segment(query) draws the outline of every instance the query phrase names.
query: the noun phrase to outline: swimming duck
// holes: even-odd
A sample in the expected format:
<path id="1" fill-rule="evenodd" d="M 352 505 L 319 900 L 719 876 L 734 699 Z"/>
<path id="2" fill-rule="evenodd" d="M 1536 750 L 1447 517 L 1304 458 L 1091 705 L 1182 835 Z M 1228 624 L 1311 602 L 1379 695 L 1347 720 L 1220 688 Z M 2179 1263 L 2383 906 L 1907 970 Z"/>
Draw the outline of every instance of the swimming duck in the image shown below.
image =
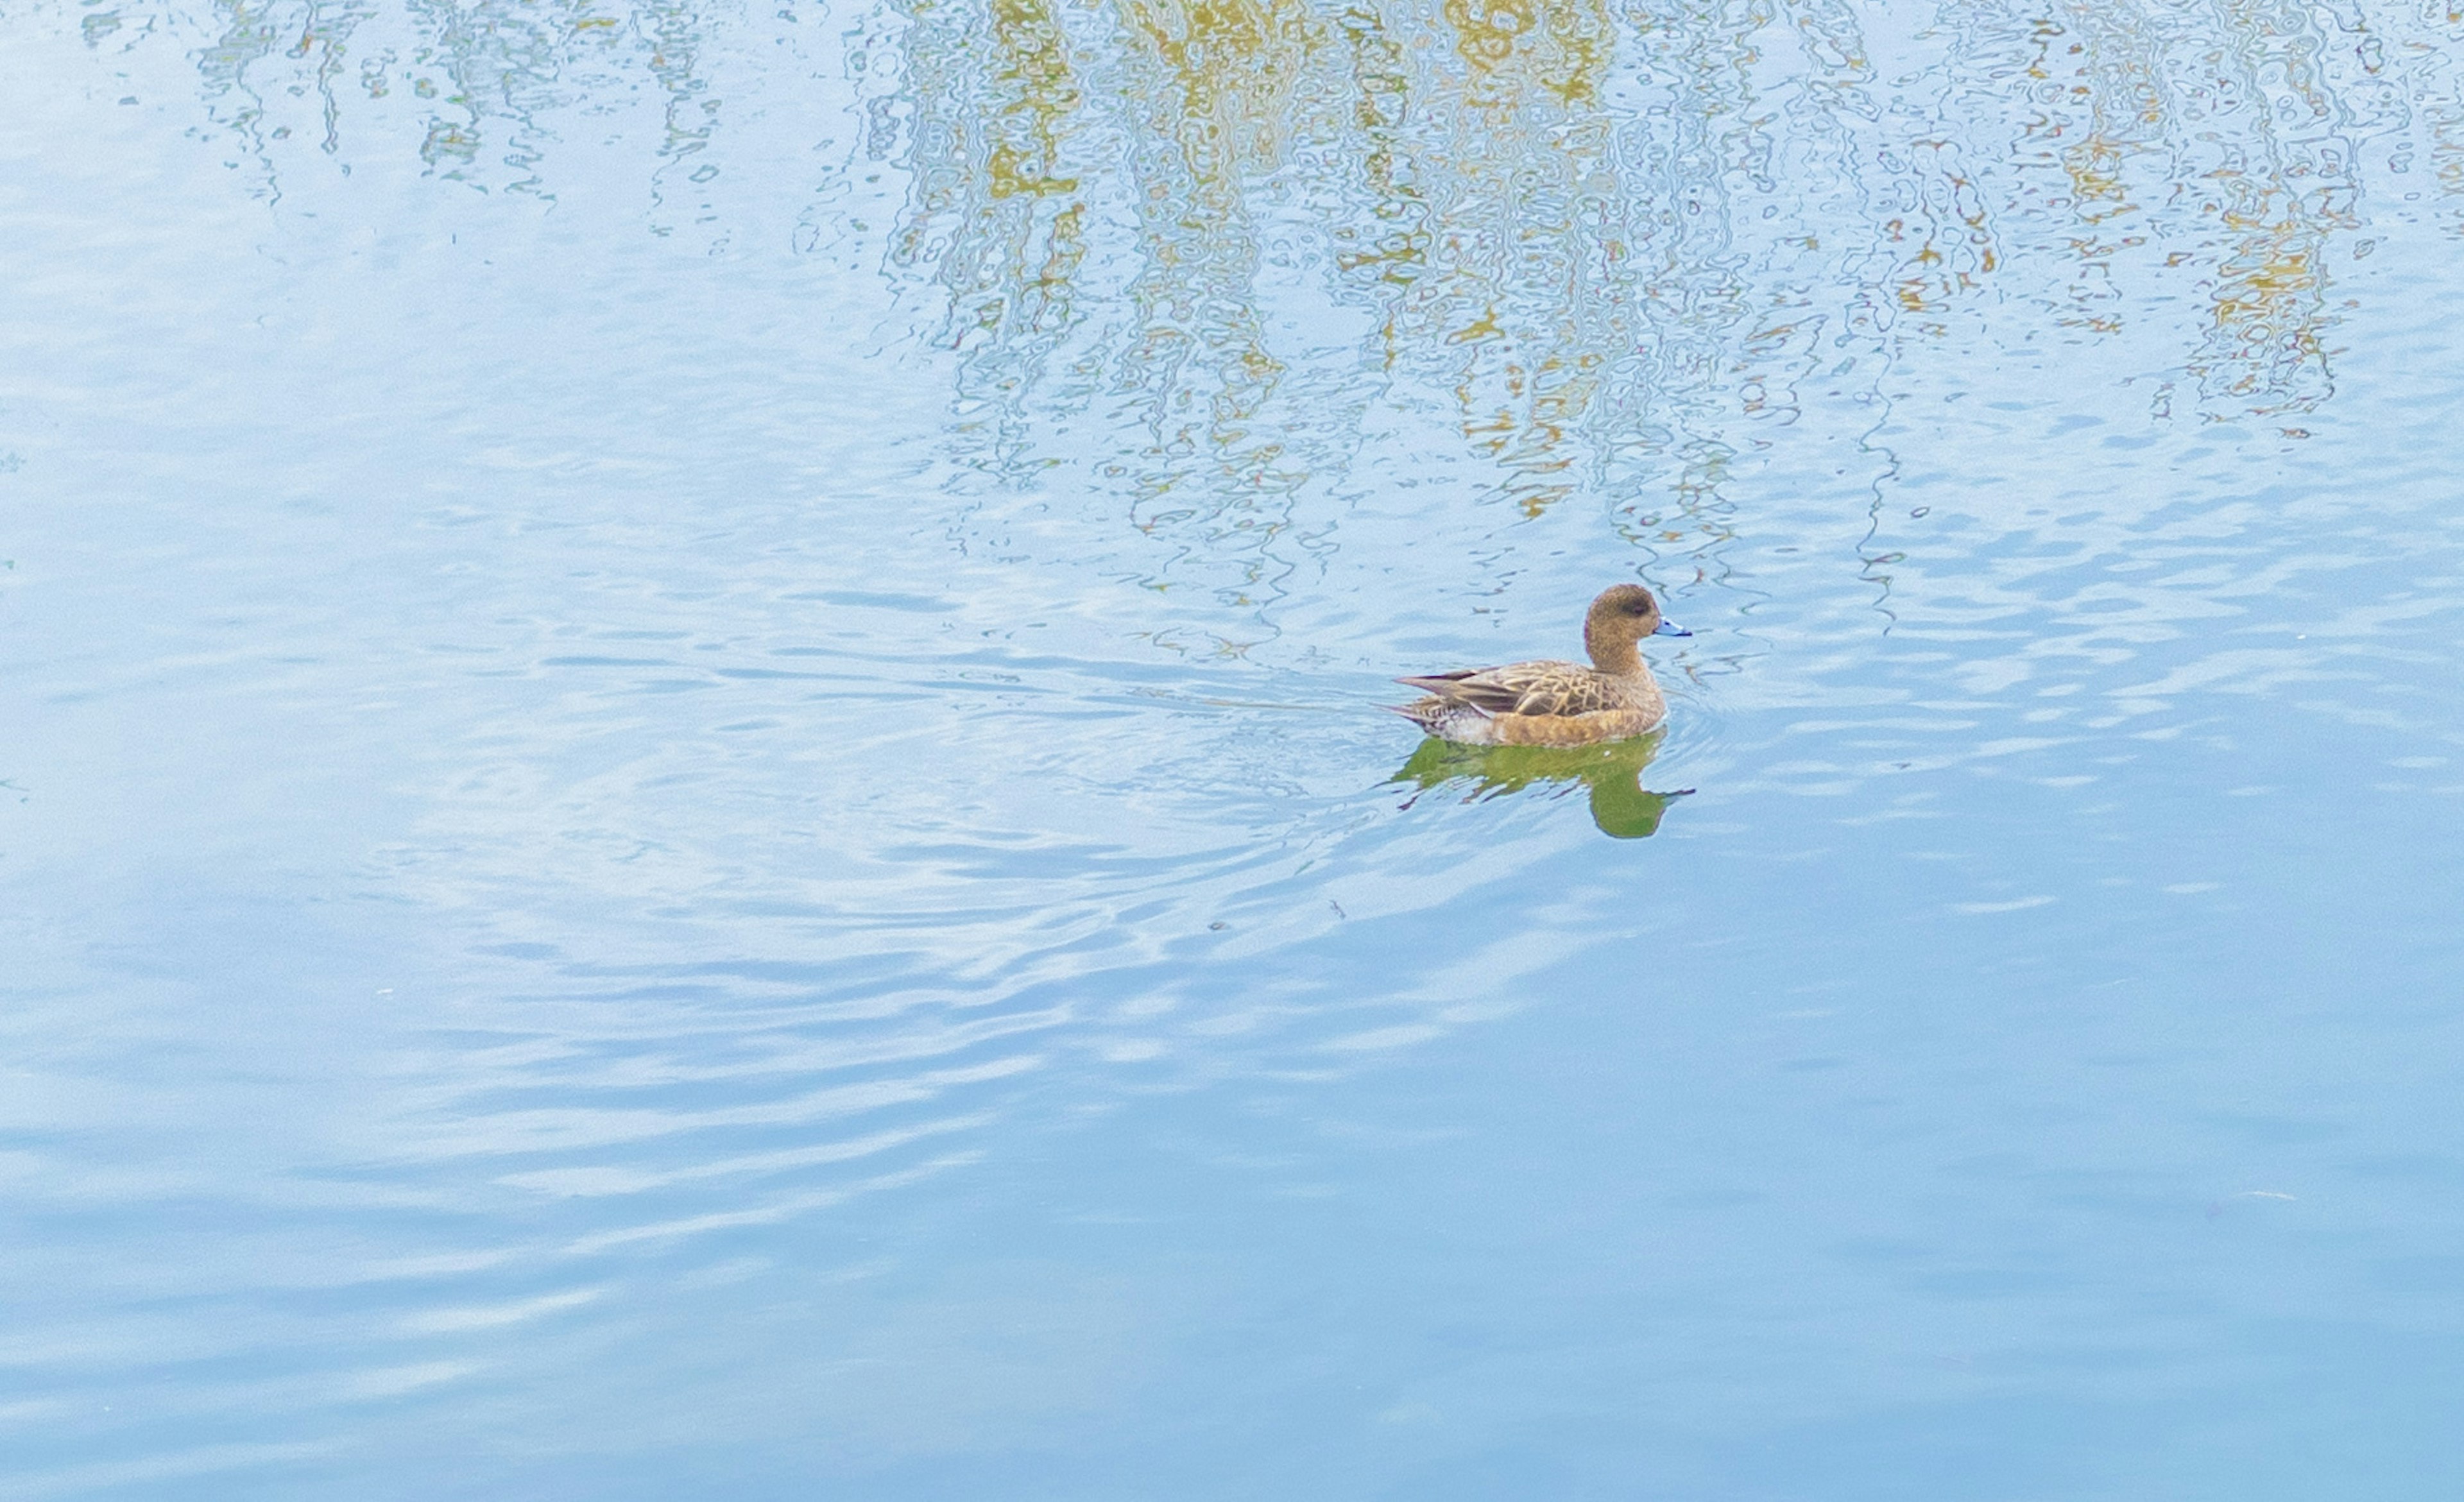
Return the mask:
<path id="1" fill-rule="evenodd" d="M 1387 706 L 1442 740 L 1472 745 L 1578 746 L 1642 736 L 1659 727 L 1665 716 L 1664 696 L 1639 653 L 1636 643 L 1646 634 L 1690 635 L 1663 619 L 1656 598 L 1640 585 L 1615 585 L 1595 598 L 1585 620 L 1584 640 L 1593 666 L 1549 660 L 1398 678 L 1430 696 L 1406 706 Z"/>

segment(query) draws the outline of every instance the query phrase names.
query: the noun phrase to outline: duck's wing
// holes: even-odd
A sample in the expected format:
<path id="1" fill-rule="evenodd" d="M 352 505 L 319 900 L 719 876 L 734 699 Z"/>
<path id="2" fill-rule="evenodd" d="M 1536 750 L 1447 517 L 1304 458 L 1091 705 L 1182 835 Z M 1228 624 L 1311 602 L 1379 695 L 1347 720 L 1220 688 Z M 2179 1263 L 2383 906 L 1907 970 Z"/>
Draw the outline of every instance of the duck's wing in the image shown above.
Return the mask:
<path id="1" fill-rule="evenodd" d="M 1449 701 L 1465 704 L 1486 713 L 1548 717 L 1574 716 L 1629 707 L 1615 693 L 1613 684 L 1594 669 L 1563 661 L 1533 661 L 1496 667 L 1402 678 L 1396 680 Z"/>

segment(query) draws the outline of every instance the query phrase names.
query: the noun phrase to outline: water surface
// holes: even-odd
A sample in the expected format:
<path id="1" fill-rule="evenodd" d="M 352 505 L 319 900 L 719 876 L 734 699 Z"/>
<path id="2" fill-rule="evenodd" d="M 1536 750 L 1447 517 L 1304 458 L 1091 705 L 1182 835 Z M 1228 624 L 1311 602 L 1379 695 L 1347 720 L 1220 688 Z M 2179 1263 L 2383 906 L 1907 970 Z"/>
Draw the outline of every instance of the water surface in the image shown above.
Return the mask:
<path id="1" fill-rule="evenodd" d="M 2454 1495 L 2464 1190 L 2454 852 L 2464 832 L 2464 517 L 2451 432 L 2464 394 L 2464 26 L 2438 5 L 1281 4 L 470 5 L 0 6 L 0 1480 L 24 1496 L 2220 1498 Z M 1395 674 L 1570 652 L 1593 592 L 1647 582 L 1696 634 L 1650 648 L 1674 707 L 1666 738 L 1581 764 L 1448 756 L 1381 712 Z"/>

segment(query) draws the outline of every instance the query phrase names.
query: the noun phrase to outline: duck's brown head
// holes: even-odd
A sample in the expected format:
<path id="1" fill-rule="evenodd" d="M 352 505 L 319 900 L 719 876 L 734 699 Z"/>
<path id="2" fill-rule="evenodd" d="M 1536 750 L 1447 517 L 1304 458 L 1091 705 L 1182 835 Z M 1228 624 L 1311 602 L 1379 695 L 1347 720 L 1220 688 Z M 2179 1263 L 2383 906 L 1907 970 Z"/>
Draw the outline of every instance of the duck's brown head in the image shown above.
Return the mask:
<path id="1" fill-rule="evenodd" d="M 1658 602 L 1648 589 L 1634 583 L 1611 586 L 1596 597 L 1589 609 L 1584 630 L 1585 645 L 1595 666 L 1602 672 L 1626 675 L 1640 671 L 1640 660 L 1635 645 L 1641 637 L 1657 633 L 1689 634 L 1664 621 Z"/>

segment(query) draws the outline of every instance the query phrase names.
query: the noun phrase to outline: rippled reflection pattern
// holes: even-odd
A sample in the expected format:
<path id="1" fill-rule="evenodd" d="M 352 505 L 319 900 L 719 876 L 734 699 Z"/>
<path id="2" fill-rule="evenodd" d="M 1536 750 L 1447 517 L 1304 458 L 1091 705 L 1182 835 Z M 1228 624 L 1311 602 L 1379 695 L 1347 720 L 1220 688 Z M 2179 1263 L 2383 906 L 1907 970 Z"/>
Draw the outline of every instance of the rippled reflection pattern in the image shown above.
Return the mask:
<path id="1" fill-rule="evenodd" d="M 1617 838 L 1643 838 L 1655 833 L 1670 802 L 1692 789 L 1659 794 L 1642 788 L 1641 778 L 1659 745 L 1658 736 L 1579 749 L 1459 746 L 1432 738 L 1424 740 L 1398 771 L 1393 781 L 1429 791 L 1461 789 L 1466 803 L 1541 787 L 1586 790 L 1594 822 L 1603 832 Z"/>
<path id="2" fill-rule="evenodd" d="M 2448 431 L 2464 391 L 2464 16 L 2440 4 L 1964 4 L 889 0 L 865 8 L 97 0 L 0 10 L 0 207 L 17 272 L 0 313 L 0 1483 L 27 1495 L 1355 1497 L 2447 1496 L 2454 1488 L 2458 930 L 2464 544 Z M 1674 701 L 1665 738 L 1573 752 L 1422 745 L 1377 709 L 1405 667 L 1561 652 L 1587 599 L 1639 577 L 1698 633 L 1652 658 Z"/>

